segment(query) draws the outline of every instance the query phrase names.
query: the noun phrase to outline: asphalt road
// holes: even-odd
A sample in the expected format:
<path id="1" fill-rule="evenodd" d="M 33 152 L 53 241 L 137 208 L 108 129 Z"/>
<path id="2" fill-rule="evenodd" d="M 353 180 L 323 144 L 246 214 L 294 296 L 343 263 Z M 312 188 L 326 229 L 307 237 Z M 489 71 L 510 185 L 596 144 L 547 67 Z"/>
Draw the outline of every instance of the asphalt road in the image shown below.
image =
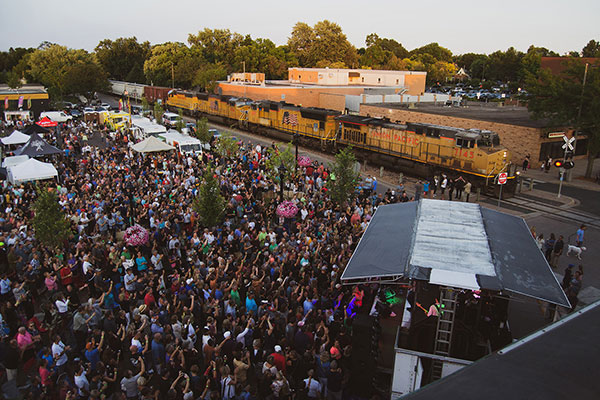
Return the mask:
<path id="1" fill-rule="evenodd" d="M 561 192 L 563 195 L 574 198 L 580 201 L 580 204 L 574 208 L 600 217 L 600 192 L 596 191 L 588 190 L 577 187 L 563 185 Z M 549 183 L 535 183 L 534 185 L 535 189 L 541 190 L 553 193 L 558 193 L 559 184 Z"/>

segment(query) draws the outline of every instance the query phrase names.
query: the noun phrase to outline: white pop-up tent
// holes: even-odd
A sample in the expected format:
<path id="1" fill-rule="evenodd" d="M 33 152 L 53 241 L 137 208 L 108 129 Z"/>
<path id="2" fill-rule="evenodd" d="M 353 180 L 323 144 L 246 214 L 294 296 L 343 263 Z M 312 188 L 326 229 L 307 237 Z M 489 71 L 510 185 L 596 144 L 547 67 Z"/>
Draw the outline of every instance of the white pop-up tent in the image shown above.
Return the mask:
<path id="1" fill-rule="evenodd" d="M 7 180 L 13 184 L 30 181 L 50 179 L 58 176 L 58 172 L 54 166 L 50 163 L 45 163 L 32 158 L 22 163 L 8 167 L 7 170 Z"/>
<path id="2" fill-rule="evenodd" d="M 153 136 L 150 136 L 144 140 L 132 146 L 132 149 L 136 151 L 141 153 L 156 152 L 173 150 L 176 148 L 169 145 Z"/>
<path id="3" fill-rule="evenodd" d="M 22 144 L 26 143 L 30 140 L 30 136 L 21 132 L 17 130 L 14 130 L 10 135 L 1 139 L 0 140 L 4 145 L 11 145 Z"/>

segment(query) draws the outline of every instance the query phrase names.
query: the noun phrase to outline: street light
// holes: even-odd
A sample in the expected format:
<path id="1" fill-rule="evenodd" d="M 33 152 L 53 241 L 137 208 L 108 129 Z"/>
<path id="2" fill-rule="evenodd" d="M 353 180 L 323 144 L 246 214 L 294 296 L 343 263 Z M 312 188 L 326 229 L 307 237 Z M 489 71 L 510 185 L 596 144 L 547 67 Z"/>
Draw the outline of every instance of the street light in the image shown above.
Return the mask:
<path id="1" fill-rule="evenodd" d="M 278 169 L 279 173 L 280 181 L 280 202 L 283 202 L 284 186 L 284 177 L 287 170 L 282 161 L 281 164 Z"/>

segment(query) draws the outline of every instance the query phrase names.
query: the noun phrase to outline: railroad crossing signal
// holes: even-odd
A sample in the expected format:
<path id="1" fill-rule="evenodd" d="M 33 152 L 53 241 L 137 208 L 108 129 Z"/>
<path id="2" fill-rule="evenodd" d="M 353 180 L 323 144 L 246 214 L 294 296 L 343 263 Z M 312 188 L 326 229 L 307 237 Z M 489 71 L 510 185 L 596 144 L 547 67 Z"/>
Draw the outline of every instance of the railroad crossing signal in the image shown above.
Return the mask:
<path id="1" fill-rule="evenodd" d="M 557 160 L 554 162 L 554 166 L 558 168 L 564 167 L 563 166 L 563 161 L 561 160 Z"/>
<path id="2" fill-rule="evenodd" d="M 503 172 L 498 175 L 498 184 L 502 185 L 506 183 L 507 181 L 507 173 Z"/>
<path id="3" fill-rule="evenodd" d="M 561 145 L 564 150 L 573 151 L 574 149 L 573 145 L 572 145 L 575 141 L 576 140 L 575 137 L 568 139 L 567 136 L 563 136 L 563 141 L 564 139 L 565 144 Z"/>

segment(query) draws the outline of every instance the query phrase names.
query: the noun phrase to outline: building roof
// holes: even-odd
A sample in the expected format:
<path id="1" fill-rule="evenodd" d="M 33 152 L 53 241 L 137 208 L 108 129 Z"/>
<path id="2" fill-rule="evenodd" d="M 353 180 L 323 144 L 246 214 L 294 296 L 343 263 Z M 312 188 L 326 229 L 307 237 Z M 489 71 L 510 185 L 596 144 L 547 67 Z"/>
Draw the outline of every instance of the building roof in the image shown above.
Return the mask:
<path id="1" fill-rule="evenodd" d="M 371 103 L 363 105 L 379 107 L 387 109 L 403 109 L 407 111 L 433 114 L 461 118 L 528 127 L 535 128 L 543 128 L 549 126 L 548 120 L 534 120 L 526 107 L 509 106 L 501 107 L 497 105 L 499 103 L 477 103 L 463 107 L 449 107 L 442 104 L 438 105 L 427 103 L 416 103 L 413 108 L 409 108 L 407 104 L 393 103 Z"/>
<path id="2" fill-rule="evenodd" d="M 11 89 L 8 85 L 4 84 L 0 84 L 0 95 L 27 94 L 46 94 L 47 92 L 44 86 L 31 84 L 29 85 L 25 85 L 17 89 Z"/>
<path id="3" fill-rule="evenodd" d="M 550 70 L 554 74 L 559 74 L 566 68 L 568 61 L 575 61 L 579 62 L 583 64 L 588 63 L 592 65 L 600 65 L 600 58 L 582 57 L 541 57 L 540 68 L 545 68 Z"/>
<path id="4" fill-rule="evenodd" d="M 326 68 L 307 68 L 293 67 L 289 67 L 288 71 L 294 70 L 301 71 L 307 71 L 326 72 L 339 73 L 358 72 L 366 74 L 389 75 L 395 75 L 399 74 L 410 75 L 426 75 L 428 72 L 420 71 L 415 71 L 393 70 L 383 70 L 361 69 L 348 69 Z"/>
<path id="5" fill-rule="evenodd" d="M 382 206 L 378 208 L 352 256 L 341 278 L 348 283 L 372 279 L 391 280 L 402 278 L 422 280 L 435 284 L 474 290 L 484 289 L 496 291 L 507 291 L 569 307 L 568 300 L 522 218 L 483 208 L 474 203 L 452 202 L 440 200 L 423 199 L 418 202 L 413 202 Z"/>
<path id="6" fill-rule="evenodd" d="M 401 85 L 389 86 L 357 84 L 347 85 L 322 85 L 314 83 L 306 82 L 295 83 L 288 80 L 268 80 L 263 84 L 259 85 L 246 82 L 237 82 L 219 81 L 218 83 L 223 85 L 244 86 L 268 89 L 343 89 L 379 89 L 383 88 L 402 89 L 406 89 L 406 87 Z"/>
<path id="7" fill-rule="evenodd" d="M 600 347 L 597 342 L 600 331 L 600 302 L 596 302 L 543 329 L 440 380 L 434 382 L 417 391 L 402 397 L 410 400 L 449 399 L 474 400 L 529 399 L 560 400 L 568 398 L 577 399 L 596 399 L 600 390 L 600 381 L 593 372 L 597 369 L 597 360 L 600 356 Z"/>

